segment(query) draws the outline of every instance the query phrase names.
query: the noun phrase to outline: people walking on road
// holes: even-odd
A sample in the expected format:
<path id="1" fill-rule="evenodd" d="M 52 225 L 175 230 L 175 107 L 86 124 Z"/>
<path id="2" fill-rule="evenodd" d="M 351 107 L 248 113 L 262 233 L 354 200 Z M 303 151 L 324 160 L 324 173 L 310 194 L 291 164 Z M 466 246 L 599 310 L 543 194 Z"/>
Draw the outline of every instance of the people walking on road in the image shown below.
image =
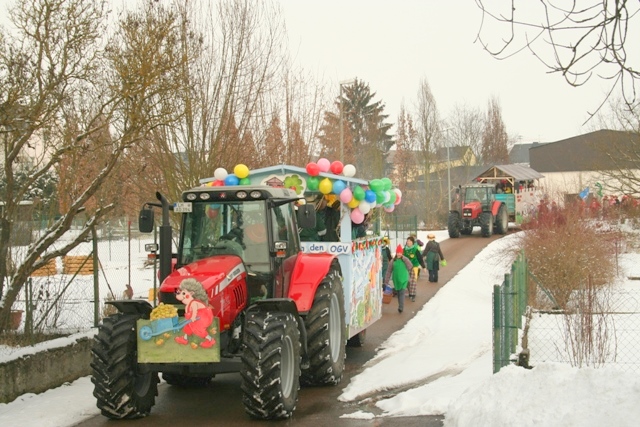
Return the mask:
<path id="1" fill-rule="evenodd" d="M 405 291 L 408 285 L 410 276 L 412 272 L 413 266 L 409 259 L 403 255 L 403 249 L 402 245 L 397 245 L 395 257 L 391 263 L 390 261 L 384 280 L 384 284 L 389 286 L 389 280 L 392 279 L 394 288 L 396 290 L 398 299 L 398 312 L 402 313 L 404 309 L 404 303 Z"/>
<path id="2" fill-rule="evenodd" d="M 427 237 L 428 241 L 426 245 L 423 253 L 423 257 L 426 263 L 426 267 L 429 273 L 429 281 L 434 283 L 438 282 L 438 273 L 441 261 L 445 261 L 442 251 L 438 242 L 435 241 L 435 235 L 430 233 Z"/>
<path id="3" fill-rule="evenodd" d="M 411 276 L 410 274 L 409 289 L 409 297 L 413 302 L 415 300 L 417 288 L 417 281 L 421 268 L 425 270 L 425 266 L 419 246 L 416 244 L 416 240 L 413 236 L 409 236 L 406 241 L 406 245 L 403 249 L 403 255 L 409 259 L 413 266 Z"/>
<path id="4" fill-rule="evenodd" d="M 382 241 L 381 251 L 382 259 L 382 277 L 384 278 L 388 269 L 389 264 L 393 258 L 391 251 L 389 247 L 390 241 L 388 237 L 384 237 Z"/>

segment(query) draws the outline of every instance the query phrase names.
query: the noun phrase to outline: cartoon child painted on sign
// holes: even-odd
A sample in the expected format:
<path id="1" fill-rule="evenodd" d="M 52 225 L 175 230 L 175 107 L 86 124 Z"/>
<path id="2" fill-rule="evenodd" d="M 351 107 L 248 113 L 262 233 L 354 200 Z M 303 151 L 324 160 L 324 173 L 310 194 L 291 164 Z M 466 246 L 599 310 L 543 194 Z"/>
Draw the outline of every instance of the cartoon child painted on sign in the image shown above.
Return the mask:
<path id="1" fill-rule="evenodd" d="M 185 345 L 189 343 L 189 338 L 192 334 L 205 340 L 199 344 L 203 348 L 210 348 L 215 344 L 215 340 L 210 334 L 208 330 L 212 323 L 213 319 L 213 311 L 207 304 L 207 295 L 201 283 L 194 279 L 190 278 L 182 281 L 176 291 L 176 299 L 185 305 L 185 319 L 191 321 L 183 327 L 184 336 L 175 337 L 175 341 L 179 344 Z"/>

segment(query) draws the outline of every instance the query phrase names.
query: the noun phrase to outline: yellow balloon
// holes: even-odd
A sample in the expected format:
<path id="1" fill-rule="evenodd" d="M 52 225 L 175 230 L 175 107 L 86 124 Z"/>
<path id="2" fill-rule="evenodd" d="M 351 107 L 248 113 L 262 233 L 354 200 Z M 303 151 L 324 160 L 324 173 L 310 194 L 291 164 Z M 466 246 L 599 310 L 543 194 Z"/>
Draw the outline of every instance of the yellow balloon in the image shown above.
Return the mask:
<path id="1" fill-rule="evenodd" d="M 352 198 L 352 200 L 348 203 L 348 207 L 352 209 L 354 209 L 359 206 L 360 203 L 361 202 L 354 198 Z"/>
<path id="2" fill-rule="evenodd" d="M 247 166 L 243 164 L 239 164 L 234 167 L 234 174 L 240 179 L 246 178 L 249 174 L 249 170 Z"/>
<path id="3" fill-rule="evenodd" d="M 318 188 L 321 193 L 327 195 L 325 194 L 329 194 L 332 190 L 333 186 L 331 180 L 328 178 L 324 178 L 319 184 Z"/>

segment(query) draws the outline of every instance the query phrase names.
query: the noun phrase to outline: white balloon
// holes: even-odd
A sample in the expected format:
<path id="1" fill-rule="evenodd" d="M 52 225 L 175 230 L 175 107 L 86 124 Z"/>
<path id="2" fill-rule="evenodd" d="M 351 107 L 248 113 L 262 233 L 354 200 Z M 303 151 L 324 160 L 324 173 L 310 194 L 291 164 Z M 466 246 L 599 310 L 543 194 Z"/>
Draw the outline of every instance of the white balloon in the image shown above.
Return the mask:
<path id="1" fill-rule="evenodd" d="M 400 198 L 402 197 L 402 193 L 400 189 L 396 188 L 394 190 L 398 198 L 399 196 Z"/>
<path id="2" fill-rule="evenodd" d="M 348 177 L 352 177 L 355 176 L 356 172 L 356 168 L 352 164 L 348 164 L 343 167 L 343 175 Z"/>
<path id="3" fill-rule="evenodd" d="M 370 203 L 367 202 L 363 200 L 362 202 L 361 200 L 358 206 L 358 207 L 362 213 L 366 215 L 370 211 L 371 207 Z"/>
<path id="4" fill-rule="evenodd" d="M 216 168 L 214 172 L 214 176 L 216 179 L 217 180 L 223 181 L 228 175 L 228 173 L 226 169 L 222 168 Z"/>
<path id="5" fill-rule="evenodd" d="M 391 196 L 390 195 L 388 191 L 384 191 L 384 195 L 385 199 L 383 203 L 382 203 L 383 205 L 388 203 L 390 199 Z"/>

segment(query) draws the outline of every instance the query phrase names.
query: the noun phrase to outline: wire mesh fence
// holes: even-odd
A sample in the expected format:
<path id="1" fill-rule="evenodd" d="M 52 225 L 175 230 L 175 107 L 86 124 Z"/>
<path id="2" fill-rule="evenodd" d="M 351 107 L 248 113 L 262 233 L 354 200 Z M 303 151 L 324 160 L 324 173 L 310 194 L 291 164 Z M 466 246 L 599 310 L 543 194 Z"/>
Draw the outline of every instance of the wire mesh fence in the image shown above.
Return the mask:
<path id="1" fill-rule="evenodd" d="M 592 367 L 613 366 L 629 372 L 640 372 L 640 290 L 609 290 L 599 293 L 600 309 L 596 311 L 542 311 L 532 310 L 528 319 L 528 324 L 522 337 L 529 353 L 529 364 L 533 366 L 545 362 L 565 363 L 579 367 L 588 366 Z"/>
<path id="2" fill-rule="evenodd" d="M 157 280 L 155 259 L 145 252 L 145 244 L 154 242 L 154 236 L 137 233 L 137 223 L 119 221 L 117 227 L 105 227 L 98 232 L 98 239 L 94 241 L 82 242 L 66 256 L 56 258 L 54 262 L 44 268 L 33 273 L 26 283 L 12 307 L 12 313 L 17 314 L 16 332 L 29 336 L 39 333 L 52 334 L 67 334 L 86 331 L 94 327 L 109 311 L 110 306 L 105 304 L 107 300 L 122 299 L 151 299 Z M 18 349 L 7 346 L 0 346 L 0 355 L 10 354 Z M 17 252 L 23 248 L 15 247 L 13 252 Z"/>

